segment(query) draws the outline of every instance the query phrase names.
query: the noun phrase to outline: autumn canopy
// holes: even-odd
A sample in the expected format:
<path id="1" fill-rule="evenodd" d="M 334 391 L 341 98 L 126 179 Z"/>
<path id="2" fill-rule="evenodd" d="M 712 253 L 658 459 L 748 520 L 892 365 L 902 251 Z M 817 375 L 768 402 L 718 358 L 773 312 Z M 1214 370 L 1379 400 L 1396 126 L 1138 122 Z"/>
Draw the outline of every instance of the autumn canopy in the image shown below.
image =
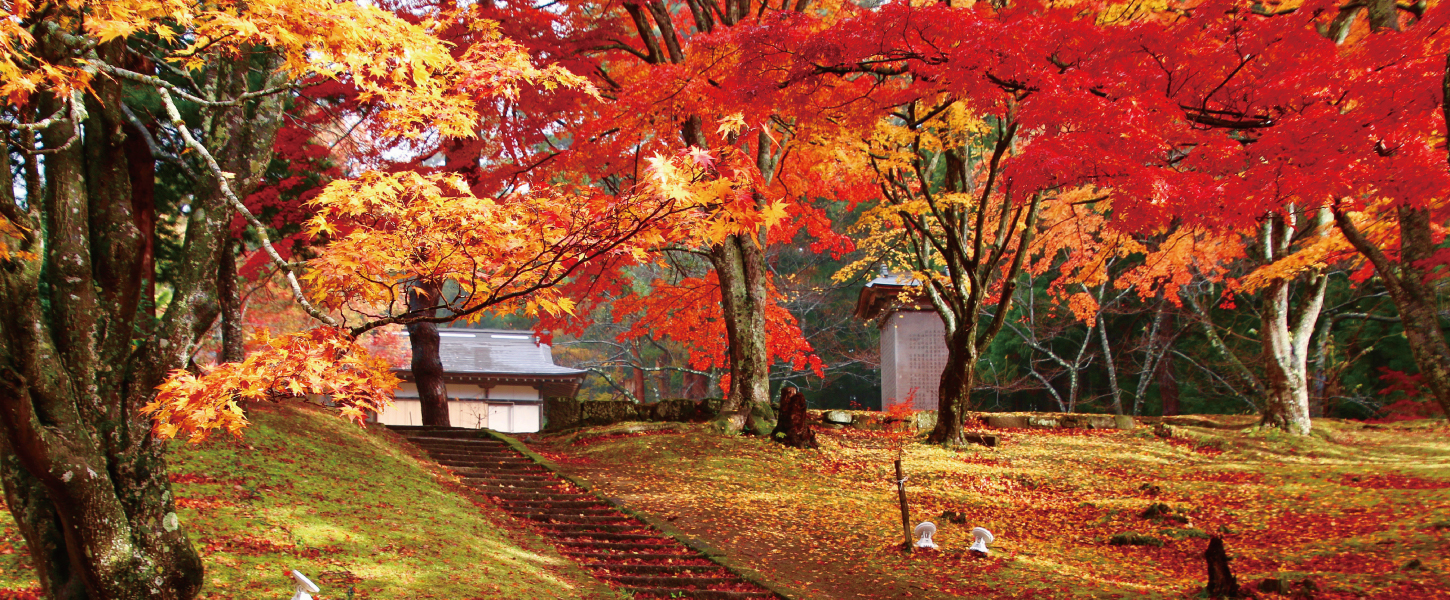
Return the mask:
<path id="1" fill-rule="evenodd" d="M 608 388 L 636 401 L 701 378 L 721 401 L 718 427 L 766 433 L 776 424 L 770 398 L 783 380 L 825 387 L 879 358 L 828 297 L 884 270 L 911 284 L 901 302 L 940 316 L 946 350 L 933 443 L 960 444 L 985 390 L 1050 398 L 1065 412 L 1085 407 L 1122 414 L 1179 410 L 1174 364 L 1201 377 L 1205 407 L 1248 406 L 1266 425 L 1303 435 L 1330 401 L 1379 410 L 1379 387 L 1450 411 L 1450 355 L 1439 312 L 1450 179 L 1445 97 L 1450 84 L 1450 13 L 1438 3 L 1211 0 L 1139 4 L 1021 1 L 976 3 L 710 0 L 426 2 L 66 0 L 0 2 L 0 124 L 9 157 L 0 181 L 0 422 L 8 503 L 31 547 L 54 550 L 39 559 L 42 585 L 53 597 L 192 598 L 200 583 L 200 561 L 176 523 L 164 459 L 165 439 L 244 429 L 248 401 L 326 396 L 354 421 L 386 406 L 397 381 L 365 341 L 373 332 L 407 326 L 416 345 L 439 325 L 524 315 L 543 332 L 621 349 L 590 369 L 634 378 Z M 308 322 L 257 334 L 243 357 L 243 281 L 282 293 Z M 1335 337 L 1343 322 L 1392 327 L 1373 339 Z M 65 464 L 96 464 L 95 479 L 62 478 Z M 1371 364 L 1398 382 L 1364 384 Z"/>

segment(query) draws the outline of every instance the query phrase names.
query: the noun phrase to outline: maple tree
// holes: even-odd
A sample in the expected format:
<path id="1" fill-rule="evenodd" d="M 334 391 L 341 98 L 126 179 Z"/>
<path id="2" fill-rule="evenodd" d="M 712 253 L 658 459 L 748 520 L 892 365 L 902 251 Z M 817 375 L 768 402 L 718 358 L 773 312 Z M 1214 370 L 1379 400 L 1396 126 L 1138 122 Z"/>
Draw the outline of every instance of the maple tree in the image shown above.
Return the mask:
<path id="1" fill-rule="evenodd" d="M 756 84 L 748 74 L 735 79 L 739 63 L 752 60 L 735 52 L 735 37 L 760 28 L 769 15 L 818 9 L 830 13 L 846 4 L 833 2 L 811 7 L 807 1 L 777 6 L 745 0 L 605 3 L 573 0 L 543 7 L 523 2 L 496 2 L 479 13 L 504 23 L 510 35 L 532 49 L 540 64 L 557 65 L 591 80 L 599 91 L 598 99 L 578 94 L 522 95 L 516 103 L 492 108 L 488 122 L 499 142 L 449 154 L 478 172 L 478 180 L 506 187 L 564 180 L 611 190 L 638 188 L 653 171 L 647 160 L 660 156 L 676 163 L 707 156 L 717 164 L 703 167 L 709 180 L 734 181 L 738 192 L 722 203 L 705 194 L 694 203 L 710 215 L 705 228 L 679 227 L 657 251 L 690 254 L 708 261 L 719 287 L 720 317 L 728 342 L 729 387 L 724 408 L 726 428 L 769 431 L 769 374 L 772 319 L 767 247 L 806 227 L 823 239 L 822 250 L 849 246 L 810 203 L 818 197 L 831 195 L 832 185 L 810 170 L 815 160 L 797 157 L 831 152 L 808 142 L 811 114 L 787 103 L 755 103 L 739 88 Z M 601 272 L 578 289 L 599 285 L 598 280 L 628 276 Z"/>
<path id="2" fill-rule="evenodd" d="M 53 598 L 189 598 L 201 583 L 201 563 L 174 510 L 164 455 L 168 435 L 240 427 L 237 399 L 332 392 L 352 417 L 382 401 L 389 380 L 383 365 L 362 355 L 353 339 L 371 328 L 407 321 L 405 316 L 350 322 L 342 308 L 375 308 L 381 292 L 356 281 L 310 296 L 245 201 L 270 159 L 285 98 L 310 81 L 340 80 L 373 104 L 370 116 L 382 131 L 405 136 L 471 136 L 477 91 L 504 95 L 524 81 L 547 86 L 574 80 L 556 71 L 538 69 L 488 21 L 473 24 L 474 34 L 486 41 L 455 57 L 424 22 L 409 22 L 367 4 L 287 1 L 189 5 L 169 2 L 117 1 L 6 4 L 0 28 L 0 73 L 7 155 L 19 158 L 19 179 L 10 168 L 0 171 L 5 225 L 3 352 L 4 485 L 8 504 L 30 549 L 42 588 Z M 605 214 L 584 214 L 598 203 L 565 206 L 548 193 L 526 199 L 496 209 L 474 202 L 449 179 L 378 175 L 317 199 L 317 207 L 336 221 L 316 221 L 312 231 L 336 241 L 340 254 L 318 260 L 311 277 L 324 281 L 358 274 L 348 252 L 370 253 L 363 239 L 370 235 L 402 247 L 412 238 L 387 237 L 391 223 L 365 218 L 366 210 L 415 210 L 407 218 L 451 220 L 507 230 L 544 247 L 433 236 L 432 243 L 478 243 L 465 251 L 500 252 L 521 272 L 509 280 L 475 270 L 474 297 L 448 299 L 470 310 L 510 302 L 551 283 L 590 251 L 607 252 L 654 211 L 647 206 L 615 202 Z M 244 361 L 197 374 L 182 371 L 219 310 L 218 278 L 233 215 L 243 216 L 295 302 L 327 328 L 276 338 Z M 160 228 L 155 193 L 158 160 L 178 165 L 195 177 L 182 228 Z M 415 277 L 419 266 L 448 252 L 421 246 L 398 265 L 368 258 L 368 282 L 387 276 Z M 155 249 L 163 241 L 175 244 L 175 264 L 159 283 Z M 567 228 L 594 246 L 576 252 L 558 237 Z M 475 212 L 428 209 L 456 201 Z M 153 297 L 164 285 L 170 302 L 154 307 Z M 458 265 L 433 262 L 431 276 Z"/>

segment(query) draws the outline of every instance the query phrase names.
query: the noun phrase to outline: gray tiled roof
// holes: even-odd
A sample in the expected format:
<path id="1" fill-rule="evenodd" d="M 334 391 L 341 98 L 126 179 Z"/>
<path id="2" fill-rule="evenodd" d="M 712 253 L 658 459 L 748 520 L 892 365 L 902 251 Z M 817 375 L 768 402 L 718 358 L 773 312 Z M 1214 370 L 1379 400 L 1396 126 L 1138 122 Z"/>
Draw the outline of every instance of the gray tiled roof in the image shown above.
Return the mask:
<path id="1" fill-rule="evenodd" d="M 444 371 L 450 373 L 481 373 L 547 375 L 577 375 L 587 373 L 582 370 L 565 367 L 554 364 L 550 346 L 537 344 L 531 331 L 479 329 L 439 328 L 440 342 L 440 356 Z"/>

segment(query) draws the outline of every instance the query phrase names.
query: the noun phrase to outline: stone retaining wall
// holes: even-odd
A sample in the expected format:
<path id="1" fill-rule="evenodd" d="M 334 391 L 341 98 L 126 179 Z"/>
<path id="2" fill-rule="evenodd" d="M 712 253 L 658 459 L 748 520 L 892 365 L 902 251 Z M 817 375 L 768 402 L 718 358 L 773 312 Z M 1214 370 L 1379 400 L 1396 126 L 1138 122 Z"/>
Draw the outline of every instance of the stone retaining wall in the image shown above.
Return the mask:
<path id="1" fill-rule="evenodd" d="M 629 421 L 660 422 L 706 422 L 717 416 L 721 400 L 717 398 L 700 400 L 672 399 L 650 404 L 639 404 L 623 401 L 585 401 L 569 398 L 547 398 L 544 403 L 544 431 L 559 431 L 589 426 L 600 426 Z M 969 413 L 968 418 L 978 420 L 988 428 L 1007 429 L 1061 428 L 1066 429 L 1131 429 L 1137 425 L 1132 417 L 1097 414 L 1069 413 Z M 808 410 L 811 421 L 831 426 L 876 430 L 900 426 L 904 419 L 889 416 L 888 413 L 872 411 Z M 913 430 L 930 430 L 937 425 L 936 411 L 917 411 L 904 418 L 906 426 Z"/>
<path id="2" fill-rule="evenodd" d="M 1137 425 L 1131 417 L 1110 415 L 1074 413 L 968 413 L 968 420 L 980 420 L 986 427 L 997 429 L 1059 428 L 1068 429 L 1132 429 Z M 870 430 L 876 430 L 897 425 L 901 420 L 890 418 L 887 413 L 871 411 L 813 410 L 807 412 L 814 419 L 829 425 Z M 917 411 L 906 418 L 907 426 L 914 430 L 929 430 L 937 425 L 937 413 L 933 411 Z"/>
<path id="3" fill-rule="evenodd" d="M 687 399 L 671 399 L 649 404 L 640 404 L 624 401 L 586 401 L 570 398 L 546 398 L 544 402 L 544 420 L 543 431 L 559 431 L 588 426 L 598 426 L 630 421 L 665 422 L 693 422 L 710 420 L 717 412 L 722 399 L 691 400 Z"/>

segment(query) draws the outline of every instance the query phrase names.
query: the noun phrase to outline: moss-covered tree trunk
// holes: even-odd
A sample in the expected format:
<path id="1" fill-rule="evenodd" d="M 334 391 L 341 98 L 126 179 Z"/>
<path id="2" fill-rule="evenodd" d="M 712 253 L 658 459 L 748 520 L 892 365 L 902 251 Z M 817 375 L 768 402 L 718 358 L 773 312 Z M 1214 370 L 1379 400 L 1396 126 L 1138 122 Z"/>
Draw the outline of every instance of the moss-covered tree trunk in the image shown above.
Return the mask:
<path id="1" fill-rule="evenodd" d="M 202 564 L 178 518 L 167 474 L 164 445 L 152 438 L 150 420 L 139 412 L 168 372 L 187 365 L 200 337 L 216 319 L 218 262 L 233 212 L 215 192 L 217 180 L 199 174 L 169 280 L 173 298 L 158 315 L 153 305 L 156 239 L 155 162 L 144 131 L 134 125 L 122 108 L 132 97 L 115 78 L 97 77 L 84 97 L 39 91 L 30 122 L 61 111 L 66 117 L 41 130 L 37 141 L 24 131 L 7 139 L 6 155 L 23 160 L 23 181 L 12 182 L 9 169 L 0 169 L 0 212 L 25 230 L 23 237 L 0 241 L 35 258 L 14 256 L 0 263 L 0 482 L 45 594 L 55 599 L 189 599 L 202 583 Z M 215 112 L 198 129 L 242 187 L 255 178 L 247 166 L 269 158 L 281 101 L 262 100 Z M 36 28 L 39 52 L 52 64 L 82 54 L 84 39 L 58 28 Z M 212 90 L 220 96 L 246 86 L 251 67 L 246 58 L 210 71 Z M 148 64 L 128 55 L 118 40 L 93 49 L 101 61 L 144 71 Z M 24 152 L 44 148 L 43 173 L 38 156 Z"/>
<path id="2" fill-rule="evenodd" d="M 710 249 L 709 256 L 720 283 L 722 302 L 722 313 L 728 335 L 730 364 L 730 388 L 721 409 L 722 425 L 729 431 L 749 431 L 764 435 L 769 433 L 774 426 L 775 417 L 770 405 L 769 390 L 769 358 L 766 345 L 765 310 L 767 299 L 767 275 L 764 252 L 758 243 L 748 236 L 733 235 Z"/>

